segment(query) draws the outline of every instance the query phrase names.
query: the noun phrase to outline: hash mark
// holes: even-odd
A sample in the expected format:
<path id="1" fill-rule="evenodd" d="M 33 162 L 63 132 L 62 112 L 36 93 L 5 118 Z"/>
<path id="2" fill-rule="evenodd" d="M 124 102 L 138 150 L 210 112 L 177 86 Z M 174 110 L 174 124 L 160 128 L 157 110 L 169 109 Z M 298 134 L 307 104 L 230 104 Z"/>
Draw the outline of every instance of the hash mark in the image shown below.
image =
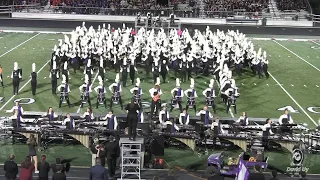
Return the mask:
<path id="1" fill-rule="evenodd" d="M 319 59 L 318 55 L 317 58 Z"/>
<path id="2" fill-rule="evenodd" d="M 265 85 L 269 86 L 269 84 L 267 84 Z"/>
<path id="3" fill-rule="evenodd" d="M 318 87 L 320 86 L 316 85 L 317 88 L 320 88 Z"/>
<path id="4" fill-rule="evenodd" d="M 25 49 L 24 47 L 23 49 Z"/>
<path id="5" fill-rule="evenodd" d="M 3 37 L 0 37 L 1 40 Z"/>
<path id="6" fill-rule="evenodd" d="M 289 58 L 291 57 L 289 56 L 288 56 Z"/>
<path id="7" fill-rule="evenodd" d="M 34 47 L 33 49 L 35 49 Z"/>
<path id="8" fill-rule="evenodd" d="M 5 49 L 7 48 L 5 47 L 4 47 Z"/>
<path id="9" fill-rule="evenodd" d="M 253 84 L 256 85 L 256 83 Z"/>
<path id="10" fill-rule="evenodd" d="M 295 85 L 291 84 L 292 87 Z"/>
<path id="11" fill-rule="evenodd" d="M 304 87 L 307 87 L 305 84 Z"/>
<path id="12" fill-rule="evenodd" d="M 244 85 L 242 82 L 241 85 Z"/>
<path id="13" fill-rule="evenodd" d="M 307 58 L 310 58 L 308 55 Z"/>

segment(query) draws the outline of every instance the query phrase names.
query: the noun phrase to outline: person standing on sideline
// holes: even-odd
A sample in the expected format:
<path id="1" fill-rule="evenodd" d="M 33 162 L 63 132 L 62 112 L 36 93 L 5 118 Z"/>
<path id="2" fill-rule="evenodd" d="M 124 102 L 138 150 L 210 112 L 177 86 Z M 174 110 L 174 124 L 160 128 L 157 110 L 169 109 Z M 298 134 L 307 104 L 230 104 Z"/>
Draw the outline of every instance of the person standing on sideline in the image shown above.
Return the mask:
<path id="1" fill-rule="evenodd" d="M 135 103 L 135 99 L 132 98 L 131 101 L 131 103 L 127 104 L 126 109 L 128 114 L 127 115 L 127 120 L 129 128 L 129 139 L 135 141 L 136 137 L 136 130 L 138 122 L 138 112 L 140 111 L 140 107 L 139 105 Z"/>
<path id="2" fill-rule="evenodd" d="M 37 145 L 37 140 L 34 135 L 35 134 L 31 134 L 29 140 L 28 138 L 27 144 L 29 148 L 29 156 L 34 160 L 35 172 L 35 173 L 39 173 L 37 165 L 38 165 L 38 161 L 36 152 L 36 148 L 38 144 Z"/>
<path id="3" fill-rule="evenodd" d="M 31 161 L 31 157 L 29 156 L 28 155 L 25 159 L 25 161 L 21 163 L 21 170 L 19 176 L 19 180 L 32 180 L 33 178 L 32 179 L 33 172 L 35 168 Z"/>
<path id="4" fill-rule="evenodd" d="M 34 62 L 32 65 L 32 72 L 30 76 L 31 76 L 31 83 L 32 91 L 32 95 L 36 95 L 37 82 L 37 78 L 36 65 Z"/>
<path id="5" fill-rule="evenodd" d="M 13 154 L 9 156 L 9 160 L 5 162 L 4 167 L 5 174 L 5 178 L 8 180 L 15 180 L 17 176 L 18 172 L 18 167 L 16 163 L 14 161 L 15 156 Z"/>
<path id="6" fill-rule="evenodd" d="M 37 166 L 39 171 L 39 176 L 38 180 L 49 180 L 48 175 L 49 177 L 50 166 L 48 162 L 46 162 L 46 157 L 47 156 L 43 155 L 41 157 L 41 161 L 40 163 L 39 161 Z"/>
<path id="7" fill-rule="evenodd" d="M 120 150 L 119 143 L 116 141 L 114 136 L 110 136 L 109 138 L 109 142 L 107 142 L 105 147 L 107 154 L 107 161 L 109 173 L 109 175 L 112 179 L 114 177 L 116 169 L 116 164 L 117 158 L 118 158 L 120 154 Z"/>
<path id="8" fill-rule="evenodd" d="M 3 69 L 1 65 L 0 66 L 0 81 L 3 88 L 4 88 L 3 80 L 3 76 L 2 75 L 3 73 Z"/>
<path id="9" fill-rule="evenodd" d="M 100 158 L 96 158 L 96 165 L 90 168 L 90 178 L 88 179 L 93 180 L 108 180 L 108 170 L 104 167 L 101 165 L 101 161 Z"/>
<path id="10" fill-rule="evenodd" d="M 14 70 L 12 72 L 11 77 L 13 81 L 13 94 L 16 95 L 18 94 L 19 88 L 20 80 L 22 77 L 21 73 L 18 68 L 18 63 L 16 62 L 14 62 Z"/>
<path id="11" fill-rule="evenodd" d="M 57 165 L 55 170 L 56 170 L 53 175 L 52 178 L 52 180 L 66 180 L 66 175 L 63 171 L 63 167 L 60 163 L 59 165 Z"/>

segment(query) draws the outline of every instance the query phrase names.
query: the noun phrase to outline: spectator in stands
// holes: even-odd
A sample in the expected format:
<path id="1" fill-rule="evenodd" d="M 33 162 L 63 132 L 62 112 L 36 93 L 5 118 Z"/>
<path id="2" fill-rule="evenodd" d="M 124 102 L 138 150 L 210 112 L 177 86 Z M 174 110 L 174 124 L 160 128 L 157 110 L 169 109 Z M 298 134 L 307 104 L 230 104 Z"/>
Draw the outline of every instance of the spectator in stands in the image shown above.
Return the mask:
<path id="1" fill-rule="evenodd" d="M 300 173 L 301 177 L 299 180 L 308 180 L 306 177 L 306 171 L 305 173 L 304 171 Z"/>
<path id="2" fill-rule="evenodd" d="M 38 165 L 38 161 L 36 152 L 36 148 L 38 144 L 37 145 L 37 140 L 34 135 L 35 134 L 31 134 L 29 140 L 28 138 L 27 144 L 29 148 L 29 156 L 34 160 L 35 172 L 35 173 L 39 173 L 37 166 Z"/>
<path id="3" fill-rule="evenodd" d="M 265 178 L 261 171 L 261 166 L 259 165 L 255 165 L 254 168 L 254 172 L 252 173 L 250 173 L 248 180 L 265 180 Z"/>
<path id="4" fill-rule="evenodd" d="M 62 171 L 60 172 L 65 173 L 65 169 L 66 169 L 62 163 L 61 162 L 60 158 L 56 158 L 56 163 L 51 165 L 51 170 L 52 168 L 53 173 L 55 173 L 59 171 Z M 59 170 L 56 168 L 61 167 L 61 170 Z"/>
<path id="5" fill-rule="evenodd" d="M 108 172 L 106 168 L 101 165 L 101 160 L 100 158 L 96 158 L 96 165 L 90 168 L 90 180 L 108 180 Z"/>
<path id="6" fill-rule="evenodd" d="M 66 175 L 63 171 L 63 166 L 60 164 L 56 165 L 55 167 L 56 173 L 55 171 L 52 177 L 52 180 L 66 180 Z"/>
<path id="7" fill-rule="evenodd" d="M 272 173 L 272 178 L 268 180 L 279 180 L 277 177 L 277 171 L 273 170 Z"/>
<path id="8" fill-rule="evenodd" d="M 34 172 L 35 168 L 31 161 L 31 156 L 27 156 L 25 159 L 25 161 L 21 163 L 21 172 L 20 170 L 19 180 L 32 180 L 33 174 L 33 170 Z"/>
<path id="9" fill-rule="evenodd" d="M 48 162 L 46 162 L 46 155 L 42 155 L 41 158 L 41 162 L 39 162 L 37 168 L 38 166 L 39 174 L 39 179 L 37 180 L 48 180 L 48 176 L 49 176 L 48 174 L 50 170 L 50 166 Z"/>
<path id="10" fill-rule="evenodd" d="M 18 167 L 16 163 L 14 161 L 15 157 L 12 153 L 9 157 L 9 160 L 5 162 L 4 167 L 5 174 L 5 178 L 8 180 L 15 180 L 17 176 L 18 172 Z"/>
<path id="11" fill-rule="evenodd" d="M 174 177 L 174 169 L 170 169 L 168 172 L 168 176 L 164 179 L 167 180 L 176 180 L 178 179 Z"/>
<path id="12" fill-rule="evenodd" d="M 101 161 L 101 164 L 104 168 L 105 166 L 106 153 L 105 146 L 102 144 L 100 144 L 100 145 L 96 147 L 97 151 L 97 157 L 99 157 Z"/>

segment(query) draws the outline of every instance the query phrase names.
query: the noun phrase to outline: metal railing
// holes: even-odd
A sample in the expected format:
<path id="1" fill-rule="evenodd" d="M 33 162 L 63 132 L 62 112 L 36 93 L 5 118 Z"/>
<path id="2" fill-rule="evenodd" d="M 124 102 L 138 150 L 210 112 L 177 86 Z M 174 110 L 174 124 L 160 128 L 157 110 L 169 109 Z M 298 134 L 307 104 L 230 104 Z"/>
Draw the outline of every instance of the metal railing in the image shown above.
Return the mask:
<path id="1" fill-rule="evenodd" d="M 307 5 L 308 10 L 307 8 L 309 14 L 313 14 L 313 11 L 311 6 L 309 0 L 304 0 Z"/>

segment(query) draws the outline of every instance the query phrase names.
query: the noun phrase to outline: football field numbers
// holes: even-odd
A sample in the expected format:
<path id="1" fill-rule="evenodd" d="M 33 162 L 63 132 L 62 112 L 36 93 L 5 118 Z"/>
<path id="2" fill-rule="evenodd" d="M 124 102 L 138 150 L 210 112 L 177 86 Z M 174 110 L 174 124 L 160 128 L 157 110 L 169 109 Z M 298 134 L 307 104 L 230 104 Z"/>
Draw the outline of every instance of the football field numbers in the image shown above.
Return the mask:
<path id="1" fill-rule="evenodd" d="M 276 110 L 281 111 L 283 111 L 287 109 L 290 113 L 301 113 L 292 106 L 286 106 L 284 107 L 279 108 Z M 320 107 L 308 107 L 307 110 L 312 113 L 319 114 L 320 114 Z"/>

